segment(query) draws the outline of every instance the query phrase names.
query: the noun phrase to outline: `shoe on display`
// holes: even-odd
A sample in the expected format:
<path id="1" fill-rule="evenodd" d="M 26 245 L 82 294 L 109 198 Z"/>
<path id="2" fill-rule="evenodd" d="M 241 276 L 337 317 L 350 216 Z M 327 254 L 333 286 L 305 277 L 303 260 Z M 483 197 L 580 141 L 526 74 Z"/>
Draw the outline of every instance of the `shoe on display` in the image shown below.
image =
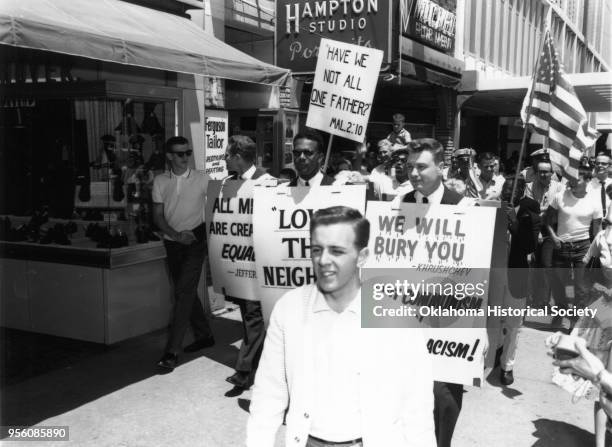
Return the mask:
<path id="1" fill-rule="evenodd" d="M 238 388 L 244 389 L 248 389 L 250 386 L 250 373 L 242 371 L 237 371 L 231 376 L 226 378 L 226 381 Z"/>
<path id="2" fill-rule="evenodd" d="M 178 363 L 178 356 L 175 354 L 169 353 L 165 353 L 159 361 L 158 360 L 157 366 L 162 369 L 170 371 L 170 372 L 174 370 L 176 367 Z"/>
<path id="3" fill-rule="evenodd" d="M 500 371 L 500 380 L 503 385 L 506 386 L 512 385 L 514 381 L 513 372 L 512 370 L 506 371 L 502 369 Z"/>
<path id="4" fill-rule="evenodd" d="M 184 352 L 189 353 L 196 352 L 202 349 L 211 347 L 215 345 L 215 340 L 213 336 L 210 336 L 205 338 L 201 338 L 195 341 L 184 348 Z"/>
<path id="5" fill-rule="evenodd" d="M 71 245 L 71 242 L 68 237 L 65 230 L 65 226 L 63 224 L 57 223 L 53 228 L 53 242 L 58 244 L 61 245 Z"/>

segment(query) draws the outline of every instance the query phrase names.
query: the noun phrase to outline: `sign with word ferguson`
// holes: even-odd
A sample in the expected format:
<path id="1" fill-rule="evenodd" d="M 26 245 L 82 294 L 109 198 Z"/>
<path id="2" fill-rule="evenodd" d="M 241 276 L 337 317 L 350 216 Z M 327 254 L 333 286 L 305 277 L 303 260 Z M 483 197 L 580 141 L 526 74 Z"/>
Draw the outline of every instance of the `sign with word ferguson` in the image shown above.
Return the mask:
<path id="1" fill-rule="evenodd" d="M 225 160 L 225 152 L 228 141 L 228 111 L 208 109 L 205 112 L 204 132 L 205 130 L 205 162 L 203 167 L 196 166 L 196 169 L 203 170 L 214 179 L 221 179 L 227 176 L 227 172 Z"/>
<path id="2" fill-rule="evenodd" d="M 363 271 L 362 304 L 362 327 L 422 327 L 425 331 L 428 350 L 433 359 L 435 380 L 472 385 L 482 383 L 484 353 L 487 337 L 487 311 L 496 210 L 494 208 L 400 203 L 396 200 L 392 202 L 368 202 L 366 215 L 371 225 L 369 246 L 370 256 Z"/>
<path id="3" fill-rule="evenodd" d="M 259 296 L 261 300 L 266 321 L 276 301 L 287 291 L 314 282 L 315 277 L 310 256 L 310 217 L 320 208 L 342 205 L 357 209 L 363 214 L 365 210 L 365 185 L 343 185 L 337 186 L 259 188 L 254 191 L 254 206 L 253 223 L 255 248 L 257 253 L 256 263 L 258 280 L 260 287 Z"/>
<path id="4" fill-rule="evenodd" d="M 400 24 L 401 34 L 412 38 L 421 42 L 426 45 L 434 48 L 448 54 L 452 54 L 454 49 L 456 26 L 456 0 L 400 0 Z"/>
<path id="5" fill-rule="evenodd" d="M 321 43 L 306 122 L 307 126 L 362 143 L 364 140 L 383 55 L 382 51 L 321 38 Z"/>
<path id="6" fill-rule="evenodd" d="M 394 0 L 319 0 L 315 1 L 295 0 L 276 0 L 276 65 L 290 69 L 294 72 L 314 72 L 321 38 L 328 38 L 343 42 L 382 50 L 385 54 L 385 61 L 390 62 L 392 36 L 391 15 L 395 4 Z"/>

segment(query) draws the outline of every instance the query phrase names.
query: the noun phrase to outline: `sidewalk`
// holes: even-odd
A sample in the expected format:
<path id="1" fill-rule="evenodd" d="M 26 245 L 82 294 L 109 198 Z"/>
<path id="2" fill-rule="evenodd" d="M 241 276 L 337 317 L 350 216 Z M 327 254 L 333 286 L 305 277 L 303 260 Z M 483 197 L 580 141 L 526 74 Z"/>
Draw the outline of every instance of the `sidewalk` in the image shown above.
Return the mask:
<path id="1" fill-rule="evenodd" d="M 75 348 L 70 341 L 56 339 L 51 353 L 56 363 L 48 361 L 38 368 L 35 360 L 27 371 L 12 371 L 14 377 L 3 377 L 1 425 L 67 425 L 70 429 L 70 442 L 43 442 L 44 446 L 183 446 L 226 447 L 243 445 L 250 391 L 234 397 L 224 396 L 232 388 L 224 379 L 232 373 L 241 335 L 239 312 L 235 310 L 214 318 L 213 325 L 217 342 L 215 347 L 195 354 L 182 356 L 180 365 L 172 374 L 158 375 L 155 365 L 164 347 L 165 333 L 157 332 L 110 347 L 89 344 Z M 494 370 L 483 389 L 467 388 L 453 443 L 453 447 L 484 446 L 500 446 L 569 447 L 593 445 L 593 403 L 584 401 L 572 405 L 569 395 L 550 383 L 551 361 L 545 354 L 544 341 L 549 332 L 525 327 L 521 332 L 514 385 L 507 388 L 499 386 L 498 370 Z M 2 446 L 33 446 L 34 442 L 8 442 L 4 439 Z M 34 347 L 22 346 L 23 349 L 41 357 Z"/>

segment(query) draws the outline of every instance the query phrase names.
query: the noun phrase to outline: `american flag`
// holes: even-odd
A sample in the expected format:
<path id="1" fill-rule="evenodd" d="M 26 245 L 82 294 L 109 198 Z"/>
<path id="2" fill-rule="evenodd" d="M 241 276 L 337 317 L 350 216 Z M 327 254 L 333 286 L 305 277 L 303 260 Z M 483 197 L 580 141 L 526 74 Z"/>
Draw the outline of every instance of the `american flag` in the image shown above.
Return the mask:
<path id="1" fill-rule="evenodd" d="M 528 89 L 521 112 L 521 118 L 532 131 L 548 137 L 549 154 L 551 161 L 561 167 L 566 177 L 577 178 L 581 159 L 586 149 L 594 145 L 598 133 L 588 126 L 586 113 L 566 75 L 559 61 L 559 55 L 555 49 L 550 31 L 547 30 L 544 39 L 543 49 L 540 55 L 535 76 L 535 81 Z"/>

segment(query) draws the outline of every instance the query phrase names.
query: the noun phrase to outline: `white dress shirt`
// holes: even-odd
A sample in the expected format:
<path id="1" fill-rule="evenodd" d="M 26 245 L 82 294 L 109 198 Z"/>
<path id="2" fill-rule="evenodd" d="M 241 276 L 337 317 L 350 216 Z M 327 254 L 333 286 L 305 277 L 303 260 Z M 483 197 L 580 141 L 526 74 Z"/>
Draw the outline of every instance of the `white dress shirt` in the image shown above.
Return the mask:
<path id="1" fill-rule="evenodd" d="M 297 187 L 298 186 L 306 186 L 306 182 L 308 181 L 308 186 L 320 186 L 321 183 L 323 179 L 323 175 L 319 170 L 312 178 L 308 180 L 305 180 L 300 177 L 298 177 Z"/>
<path id="2" fill-rule="evenodd" d="M 427 196 L 428 204 L 440 204 L 444 193 L 444 186 L 442 182 L 440 182 L 439 186 L 434 192 Z M 423 198 L 425 197 L 419 190 L 415 194 L 416 203 L 423 203 Z"/>
<path id="3" fill-rule="evenodd" d="M 361 432 L 360 390 L 358 359 L 360 355 L 359 336 L 361 321 L 361 300 L 359 291 L 350 304 L 341 314 L 332 310 L 321 293 L 317 293 L 313 307 L 314 363 L 316 367 L 314 371 L 314 405 L 311 413 L 312 421 L 310 435 L 329 441 L 340 442 L 360 438 Z"/>

